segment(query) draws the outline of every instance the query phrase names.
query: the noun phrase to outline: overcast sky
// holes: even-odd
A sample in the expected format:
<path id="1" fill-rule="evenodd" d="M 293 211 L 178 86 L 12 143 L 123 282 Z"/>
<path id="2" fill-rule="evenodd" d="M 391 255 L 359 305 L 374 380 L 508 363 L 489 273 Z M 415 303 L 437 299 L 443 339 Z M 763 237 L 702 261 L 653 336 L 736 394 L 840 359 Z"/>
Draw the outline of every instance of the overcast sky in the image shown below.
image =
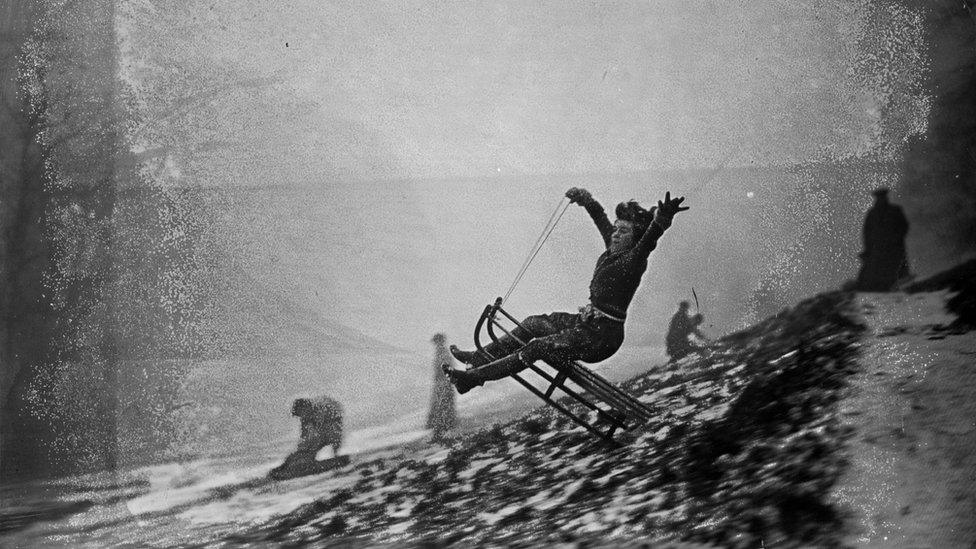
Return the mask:
<path id="1" fill-rule="evenodd" d="M 869 23 L 886 18 L 901 36 L 877 37 L 873 48 L 897 58 L 900 49 L 884 42 L 912 39 L 913 15 L 866 7 L 867 2 L 761 1 L 742 3 L 690 1 L 620 2 L 325 2 L 306 0 L 286 3 L 249 0 L 179 9 L 159 1 L 124 7 L 125 29 L 138 29 L 170 16 L 173 26 L 153 29 L 159 39 L 130 38 L 130 48 L 165 48 L 185 74 L 217 78 L 228 71 L 242 78 L 264 79 L 259 88 L 277 95 L 278 103 L 263 111 L 238 110 L 236 116 L 251 120 L 211 120 L 245 142 L 259 141 L 282 161 L 290 179 L 306 180 L 323 170 L 358 180 L 528 174 L 613 172 L 712 164 L 732 147 L 738 149 L 737 163 L 783 164 L 815 157 L 867 152 L 877 145 L 876 127 L 891 90 L 864 78 L 863 30 Z M 126 68 L 137 80 L 156 76 L 131 63 Z"/>
<path id="2" fill-rule="evenodd" d="M 911 85 L 919 69 L 917 15 L 868 2 L 848 1 L 427 2 L 219 1 L 189 5 L 177 0 L 150 0 L 123 4 L 119 14 L 123 76 L 141 100 L 145 117 L 134 130 L 136 151 L 166 149 L 146 164 L 153 177 L 175 185 L 314 185 L 324 192 L 309 218 L 239 228 L 270 285 L 285 283 L 295 297 L 339 315 L 342 322 L 363 329 L 378 325 L 380 339 L 425 350 L 430 327 L 468 333 L 456 303 L 469 301 L 472 285 L 493 283 L 476 302 L 504 292 L 563 189 L 550 178 L 524 199 L 492 197 L 490 178 L 505 178 L 504 193 L 511 193 L 511 177 L 531 187 L 545 174 L 578 174 L 608 206 L 631 197 L 652 203 L 669 184 L 658 179 L 644 188 L 610 174 L 717 165 L 760 166 L 891 152 L 909 132 L 922 130 L 926 100 Z M 587 273 L 598 251 L 597 238 L 572 216 L 573 237 L 556 234 L 554 257 L 540 256 L 538 270 L 552 274 L 552 296 L 535 293 L 525 313 L 552 302 L 584 304 Z M 384 250 L 415 250 L 416 264 L 390 264 L 387 255 L 358 252 L 363 240 Z M 375 180 L 414 180 L 398 193 L 363 201 Z M 883 117 L 899 109 L 910 122 L 899 135 L 885 130 Z M 581 253 L 574 240 L 587 238 L 580 270 L 566 271 L 566 257 Z M 705 194 L 695 197 L 699 211 L 722 210 Z M 450 318 L 429 325 L 405 321 L 412 315 Z M 410 242 L 396 242 L 397 227 L 408 225 Z M 299 244 L 283 250 L 275 229 Z M 288 207 L 278 204 L 264 216 L 287 216 Z M 454 303 L 418 310 L 431 301 Z M 487 269 L 500 261 L 503 267 L 496 276 Z M 692 247 L 701 243 L 678 241 L 668 245 Z"/>

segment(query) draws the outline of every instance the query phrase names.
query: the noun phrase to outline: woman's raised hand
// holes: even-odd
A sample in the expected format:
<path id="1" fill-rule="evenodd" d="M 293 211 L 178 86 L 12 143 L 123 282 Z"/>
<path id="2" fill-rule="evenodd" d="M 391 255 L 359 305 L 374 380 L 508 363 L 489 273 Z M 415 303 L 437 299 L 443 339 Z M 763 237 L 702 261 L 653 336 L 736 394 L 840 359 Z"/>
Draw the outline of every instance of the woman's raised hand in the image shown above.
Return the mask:
<path id="1" fill-rule="evenodd" d="M 664 229 L 670 227 L 673 216 L 680 212 L 690 209 L 689 207 L 682 207 L 681 204 L 684 200 L 684 197 L 679 197 L 672 199 L 667 191 L 664 201 L 658 201 L 658 205 L 655 211 L 654 222 Z"/>
<path id="2" fill-rule="evenodd" d="M 592 199 L 590 192 L 585 189 L 577 187 L 573 187 L 566 191 L 565 196 L 569 199 L 571 203 L 584 203 Z"/>

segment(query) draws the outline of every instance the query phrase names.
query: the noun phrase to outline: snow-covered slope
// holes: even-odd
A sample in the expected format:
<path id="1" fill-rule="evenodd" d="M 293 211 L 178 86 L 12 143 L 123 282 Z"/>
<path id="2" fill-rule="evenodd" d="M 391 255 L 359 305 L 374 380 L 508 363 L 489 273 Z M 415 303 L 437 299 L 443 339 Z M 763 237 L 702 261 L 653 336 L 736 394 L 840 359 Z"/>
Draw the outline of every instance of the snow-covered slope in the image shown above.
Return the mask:
<path id="1" fill-rule="evenodd" d="M 971 285 L 942 283 L 949 290 L 912 294 L 824 294 L 746 330 L 723 338 L 706 353 L 666 366 L 648 365 L 650 371 L 623 385 L 661 414 L 644 429 L 627 435 L 625 448 L 608 449 L 546 408 L 441 446 L 408 449 L 398 456 L 355 464 L 335 474 L 356 482 L 286 516 L 218 543 L 315 541 L 325 546 L 423 545 L 428 544 L 530 546 L 571 541 L 597 546 L 633 546 L 647 541 L 725 547 L 861 546 L 866 547 L 968 547 L 974 538 L 976 414 L 971 396 L 976 384 L 972 366 L 976 335 L 956 323 L 955 304 L 971 299 Z"/>
<path id="2" fill-rule="evenodd" d="M 394 459 L 355 464 L 337 474 L 357 477 L 356 483 L 273 523 L 233 538 L 229 542 L 320 540 L 364 544 L 425 539 L 439 543 L 527 545 L 573 540 L 632 542 L 649 539 L 694 541 L 754 546 L 763 540 L 829 543 L 837 539 L 841 518 L 825 498 L 842 471 L 844 431 L 836 406 L 849 376 L 856 370 L 857 338 L 862 329 L 855 321 L 852 297 L 835 293 L 812 299 L 751 329 L 722 339 L 706 354 L 653 370 L 623 385 L 661 414 L 641 431 L 627 434 L 624 448 L 609 449 L 545 408 L 514 421 L 455 441 L 450 446 L 406 453 Z"/>
<path id="3" fill-rule="evenodd" d="M 355 455 L 347 467 L 289 483 L 253 482 L 152 517 L 152 529 L 141 526 L 146 516 L 119 516 L 117 522 L 84 523 L 104 503 L 94 502 L 92 510 L 75 509 L 79 501 L 64 499 L 57 513 L 76 513 L 76 518 L 50 518 L 8 539 L 69 541 L 75 546 L 198 544 L 205 547 L 310 544 L 323 547 L 517 546 L 530 547 L 568 542 L 595 547 L 634 547 L 650 542 L 656 547 L 969 547 L 974 536 L 976 407 L 971 396 L 976 384 L 972 367 L 976 333 L 958 321 L 957 305 L 971 299 L 971 285 L 944 282 L 915 293 L 821 295 L 716 342 L 706 352 L 663 366 L 649 356 L 645 372 L 621 384 L 661 414 L 643 428 L 623 435 L 623 448 L 608 448 L 546 407 L 437 445 L 423 440 Z M 134 484 L 140 502 L 149 503 L 155 498 Z M 116 501 L 113 508 L 133 510 Z"/>
<path id="4" fill-rule="evenodd" d="M 869 329 L 862 343 L 860 370 L 851 380 L 853 391 L 841 404 L 842 417 L 855 428 L 855 436 L 850 439 L 846 453 L 850 462 L 834 492 L 835 503 L 851 511 L 850 532 L 845 541 L 859 547 L 938 548 L 971 547 L 976 538 L 976 402 L 973 398 L 976 383 L 976 332 L 960 329 L 957 316 L 945 311 L 944 305 L 962 296 L 948 292 L 912 294 L 870 294 L 858 296 L 857 305 Z"/>

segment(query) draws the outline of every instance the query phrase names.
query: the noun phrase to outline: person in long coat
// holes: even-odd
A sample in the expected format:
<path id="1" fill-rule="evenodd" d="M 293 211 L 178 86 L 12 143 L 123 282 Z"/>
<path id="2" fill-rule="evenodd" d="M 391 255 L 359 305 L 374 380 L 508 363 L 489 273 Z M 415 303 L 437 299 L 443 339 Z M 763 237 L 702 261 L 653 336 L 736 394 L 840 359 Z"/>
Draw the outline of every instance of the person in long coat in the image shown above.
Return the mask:
<path id="1" fill-rule="evenodd" d="M 905 240 L 909 227 L 908 221 L 901 207 L 888 201 L 889 188 L 880 188 L 874 191 L 875 202 L 867 212 L 863 227 L 863 250 L 860 255 L 862 262 L 856 287 L 860 291 L 884 292 L 892 290 L 898 282 L 911 278 L 908 262 Z"/>
<path id="2" fill-rule="evenodd" d="M 446 345 L 446 339 L 444 334 L 436 333 L 431 340 L 435 347 L 433 363 L 434 379 L 432 392 L 426 427 L 432 430 L 435 441 L 443 438 L 444 434 L 457 426 L 458 420 L 455 401 L 454 388 L 444 375 L 441 366 L 446 363 L 453 366 L 453 359 Z"/>

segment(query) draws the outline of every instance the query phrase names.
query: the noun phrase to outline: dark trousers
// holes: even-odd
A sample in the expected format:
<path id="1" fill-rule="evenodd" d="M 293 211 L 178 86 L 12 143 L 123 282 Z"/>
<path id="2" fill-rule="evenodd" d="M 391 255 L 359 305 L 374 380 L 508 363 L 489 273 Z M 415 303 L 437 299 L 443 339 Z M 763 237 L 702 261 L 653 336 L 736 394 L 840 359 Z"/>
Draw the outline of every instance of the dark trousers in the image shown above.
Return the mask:
<path id="1" fill-rule="evenodd" d="M 600 362 L 612 356 L 622 345 L 624 338 L 624 323 L 602 318 L 592 318 L 584 320 L 580 314 L 555 312 L 550 314 L 529 316 L 523 320 L 522 325 L 511 331 L 511 336 L 506 335 L 483 348 L 492 356 L 486 360 L 494 361 L 521 349 L 519 355 L 526 364 L 541 360 L 552 363 L 556 363 L 574 360 L 590 363 Z M 525 342 L 524 348 L 521 342 Z"/>

